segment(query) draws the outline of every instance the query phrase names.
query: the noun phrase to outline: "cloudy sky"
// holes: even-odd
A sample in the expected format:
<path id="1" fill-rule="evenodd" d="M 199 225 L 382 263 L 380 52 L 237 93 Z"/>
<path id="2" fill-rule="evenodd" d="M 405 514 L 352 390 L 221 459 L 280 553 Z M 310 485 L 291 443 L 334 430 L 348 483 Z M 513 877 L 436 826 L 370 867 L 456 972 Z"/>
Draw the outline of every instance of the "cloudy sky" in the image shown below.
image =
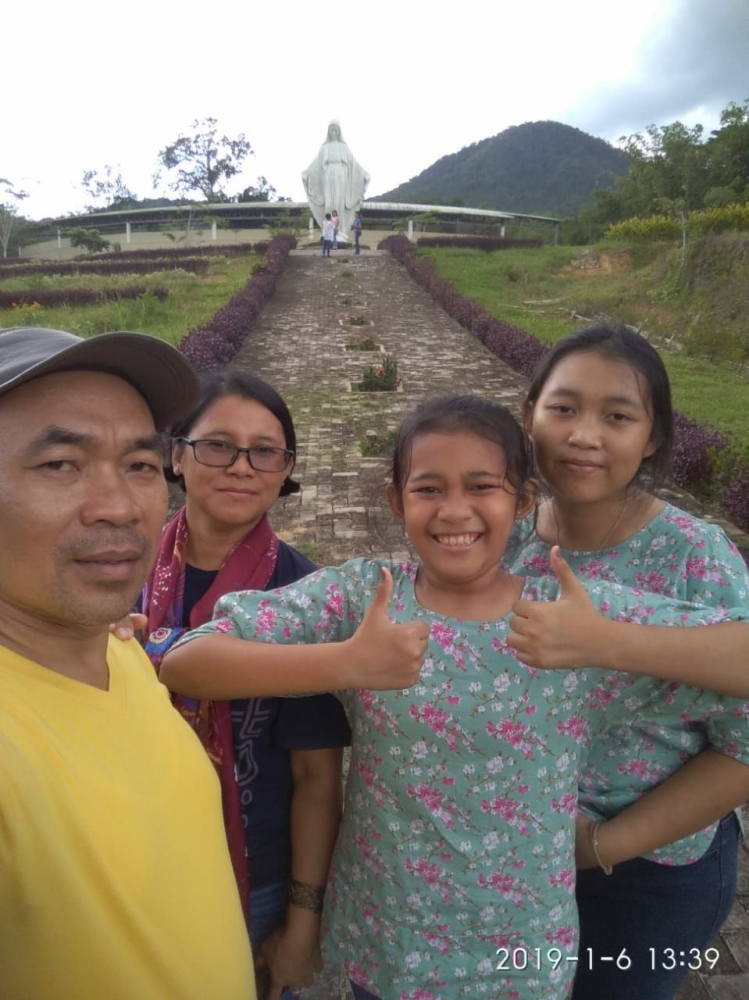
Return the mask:
<path id="1" fill-rule="evenodd" d="M 33 219 L 79 211 L 90 199 L 80 187 L 83 171 L 113 165 L 139 197 L 155 196 L 152 180 L 159 150 L 190 129 L 193 120 L 212 116 L 228 136 L 245 133 L 255 151 L 230 193 L 265 175 L 280 195 L 303 201 L 300 174 L 315 156 L 332 118 L 340 119 L 344 137 L 358 160 L 371 175 L 370 195 L 381 193 L 416 175 L 442 156 L 522 122 L 552 119 L 613 141 L 650 125 L 676 121 L 716 128 L 723 107 L 749 99 L 749 0 L 630 0 L 624 5 L 597 0 L 492 0 L 465 0 L 430 5 L 421 0 L 324 0 L 316 3 L 299 0 L 218 0 L 191 8 L 181 0 L 135 0 L 117 5 L 96 0 L 67 0 L 63 4 L 8 3 L 1 18 L 3 87 L 0 103 L 0 175 L 30 192 L 22 211 Z"/>

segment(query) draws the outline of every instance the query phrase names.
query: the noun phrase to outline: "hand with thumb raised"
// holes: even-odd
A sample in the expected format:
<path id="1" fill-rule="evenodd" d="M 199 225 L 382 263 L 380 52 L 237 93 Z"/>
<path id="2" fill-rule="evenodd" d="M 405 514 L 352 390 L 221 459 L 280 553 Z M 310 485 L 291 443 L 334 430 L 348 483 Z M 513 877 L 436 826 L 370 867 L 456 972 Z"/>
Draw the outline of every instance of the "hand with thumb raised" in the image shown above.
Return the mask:
<path id="1" fill-rule="evenodd" d="M 350 687 L 377 690 L 402 689 L 411 686 L 418 679 L 429 638 L 428 623 L 420 621 L 400 624 L 391 623 L 388 612 L 393 585 L 392 574 L 384 566 L 381 571 L 381 579 L 372 601 L 366 611 L 357 631 L 348 643 L 351 654 Z"/>
<path id="2" fill-rule="evenodd" d="M 551 566 L 560 584 L 558 600 L 551 602 L 520 600 L 514 603 L 507 644 L 516 650 L 520 660 L 530 666 L 551 669 L 596 666 L 600 664 L 601 632 L 607 622 L 592 603 L 585 587 L 562 556 L 558 545 L 551 549 Z"/>

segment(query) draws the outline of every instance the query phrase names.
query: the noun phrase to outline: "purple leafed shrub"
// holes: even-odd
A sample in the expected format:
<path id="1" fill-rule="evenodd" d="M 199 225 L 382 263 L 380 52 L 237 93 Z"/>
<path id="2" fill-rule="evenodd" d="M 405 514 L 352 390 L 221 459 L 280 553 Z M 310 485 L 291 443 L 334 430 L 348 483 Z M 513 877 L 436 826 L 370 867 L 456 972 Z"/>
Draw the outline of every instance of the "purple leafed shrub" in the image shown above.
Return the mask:
<path id="1" fill-rule="evenodd" d="M 211 244 L 210 245 L 185 247 L 168 247 L 122 251 L 114 251 L 97 254 L 78 255 L 75 261 L 115 261 L 124 260 L 141 261 L 162 259 L 166 261 L 185 258 L 219 255 L 227 256 L 248 253 L 253 250 L 253 244 L 249 243 L 225 244 Z"/>
<path id="2" fill-rule="evenodd" d="M 236 294 L 204 324 L 191 330 L 182 340 L 178 346 L 197 371 L 206 372 L 218 370 L 226 366 L 235 355 L 259 314 L 271 297 L 287 262 L 289 253 L 296 245 L 295 237 L 282 233 L 268 243 L 264 272 L 254 274 L 241 290 Z"/>
<path id="3" fill-rule="evenodd" d="M 701 483 L 707 483 L 713 470 L 712 452 L 726 447 L 727 439 L 717 431 L 706 428 L 697 422 L 676 411 L 674 415 L 674 446 L 671 463 L 673 479 L 681 488 L 689 489 Z"/>
<path id="4" fill-rule="evenodd" d="M 178 261 L 163 260 L 143 261 L 120 260 L 110 261 L 99 258 L 77 261 L 46 262 L 42 264 L 21 265 L 3 269 L 2 276 L 6 279 L 18 276 L 39 275 L 77 275 L 84 276 L 88 274 L 109 275 L 133 273 L 142 274 L 177 268 L 194 273 L 203 273 L 209 268 L 209 261 L 203 257 Z"/>
<path id="5" fill-rule="evenodd" d="M 379 249 L 386 249 L 402 264 L 417 283 L 427 290 L 444 309 L 493 353 L 522 375 L 530 377 L 548 348 L 528 332 L 488 314 L 476 303 L 460 295 L 450 283 L 438 277 L 429 262 L 416 254 L 412 243 L 403 234 L 388 236 L 379 245 Z M 672 472 L 675 483 L 686 490 L 709 486 L 714 466 L 713 453 L 731 446 L 725 436 L 690 419 L 677 411 L 674 415 L 675 427 Z M 719 497 L 722 508 L 734 522 L 745 530 L 749 530 L 749 467 L 741 464 Z"/>
<path id="6" fill-rule="evenodd" d="M 122 299 L 134 299 L 148 294 L 149 290 L 146 286 L 128 286 L 123 288 L 94 290 L 82 288 L 36 290 L 0 291 L 0 309 L 8 309 L 36 304 L 38 306 L 49 308 L 66 305 L 71 306 L 80 306 Z M 157 286 L 150 290 L 153 295 L 161 301 L 165 301 L 170 293 L 164 286 Z"/>
<path id="7" fill-rule="evenodd" d="M 388 237 L 379 244 L 379 248 L 389 250 L 406 269 L 415 281 L 424 288 L 445 311 L 461 325 L 475 335 L 480 342 L 514 369 L 527 377 L 531 375 L 547 349 L 545 345 L 527 331 L 490 315 L 476 303 L 459 294 L 452 284 L 437 275 L 430 261 L 417 255 L 411 242 L 404 235 L 394 235 Z"/>
<path id="8" fill-rule="evenodd" d="M 749 467 L 743 466 L 734 477 L 729 485 L 720 495 L 720 500 L 722 508 L 735 524 L 745 531 L 749 532 Z"/>
<path id="9" fill-rule="evenodd" d="M 543 245 L 543 241 L 539 239 L 527 239 L 498 237 L 462 236 L 437 236 L 433 237 L 420 237 L 416 242 L 419 247 L 467 248 L 483 250 L 487 252 L 503 249 L 518 248 L 536 248 Z"/>

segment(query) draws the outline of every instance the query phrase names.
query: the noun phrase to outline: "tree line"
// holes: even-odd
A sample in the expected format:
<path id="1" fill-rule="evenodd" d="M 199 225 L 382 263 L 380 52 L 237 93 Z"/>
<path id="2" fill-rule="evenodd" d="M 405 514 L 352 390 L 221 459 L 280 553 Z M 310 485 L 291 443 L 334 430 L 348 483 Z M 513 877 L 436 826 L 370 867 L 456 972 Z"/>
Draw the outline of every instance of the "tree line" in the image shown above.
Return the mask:
<path id="1" fill-rule="evenodd" d="M 663 126 L 652 125 L 643 132 L 620 139 L 620 143 L 630 158 L 629 175 L 617 179 L 613 187 L 595 189 L 595 202 L 565 224 L 565 242 L 590 243 L 599 239 L 610 225 L 635 217 L 644 218 L 655 215 L 677 216 L 701 209 L 723 207 L 733 204 L 746 204 L 749 200 L 749 98 L 741 104 L 730 102 L 720 115 L 720 126 L 705 138 L 703 125 L 688 127 L 679 121 Z"/>

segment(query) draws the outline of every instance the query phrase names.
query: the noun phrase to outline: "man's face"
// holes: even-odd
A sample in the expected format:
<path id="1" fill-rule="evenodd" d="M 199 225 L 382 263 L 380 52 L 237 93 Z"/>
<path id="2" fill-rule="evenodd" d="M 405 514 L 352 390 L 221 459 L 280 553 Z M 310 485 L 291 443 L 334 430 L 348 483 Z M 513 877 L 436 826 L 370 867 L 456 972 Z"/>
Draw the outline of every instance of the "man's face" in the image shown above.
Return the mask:
<path id="1" fill-rule="evenodd" d="M 113 375 L 95 372 L 70 372 L 41 377 L 14 390 L 0 400 L 0 617 L 71 627 L 105 626 L 129 612 L 150 569 L 166 514 L 167 497 L 158 438 L 150 411 L 140 394 L 125 381 Z"/>

